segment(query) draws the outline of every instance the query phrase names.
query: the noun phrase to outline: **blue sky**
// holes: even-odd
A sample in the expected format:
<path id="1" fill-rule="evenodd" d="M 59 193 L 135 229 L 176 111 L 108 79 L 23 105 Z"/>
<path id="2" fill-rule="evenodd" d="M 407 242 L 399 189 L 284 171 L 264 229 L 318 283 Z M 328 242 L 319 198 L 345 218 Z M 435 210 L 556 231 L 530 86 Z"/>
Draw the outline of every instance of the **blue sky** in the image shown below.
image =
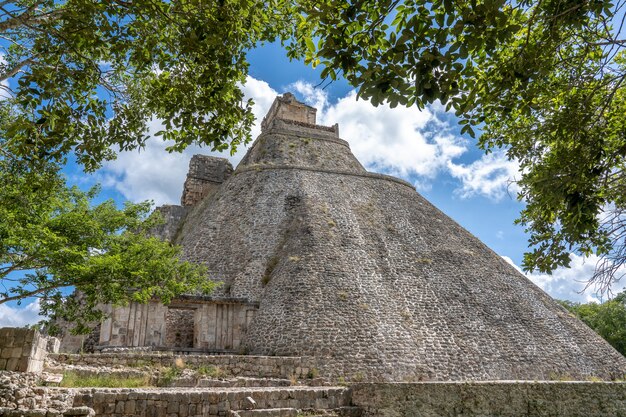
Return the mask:
<path id="1" fill-rule="evenodd" d="M 375 108 L 365 101 L 356 99 L 354 90 L 344 81 L 336 81 L 322 90 L 314 87 L 320 82 L 318 72 L 299 62 L 289 62 L 279 45 L 266 45 L 250 53 L 250 76 L 243 88 L 247 95 L 255 100 L 255 114 L 260 122 L 277 94 L 291 91 L 299 99 L 318 108 L 318 123 L 328 125 L 339 123 L 340 136 L 348 141 L 357 158 L 370 170 L 400 177 L 414 184 L 419 192 L 436 206 L 480 239 L 497 253 L 515 265 L 520 265 L 528 241 L 522 227 L 513 224 L 523 206 L 516 198 L 515 178 L 519 176 L 516 162 L 508 160 L 502 151 L 486 155 L 475 146 L 475 140 L 460 135 L 454 115 L 445 112 L 442 106 L 434 105 L 420 111 L 416 109 L 380 107 Z M 117 160 L 107 163 L 96 173 L 87 176 L 75 164 L 68 164 L 64 171 L 70 183 L 85 189 L 97 183 L 102 183 L 101 199 L 112 198 L 121 205 L 125 200 L 140 201 L 149 199 L 158 204 L 178 204 L 189 161 L 194 153 L 211 153 L 194 145 L 181 154 L 170 154 L 165 151 L 166 144 L 154 137 L 142 151 L 121 153 Z M 597 299 L 592 289 L 581 293 L 593 271 L 596 260 L 572 255 L 572 269 L 558 269 L 552 276 L 541 274 L 527 274 L 530 279 L 555 298 L 585 302 Z M 0 305 L 0 327 L 7 325 L 18 326 L 38 321 L 36 303 L 26 302 L 21 305 Z M 231 159 L 235 166 L 246 152 L 242 147 Z M 156 120 L 152 127 L 153 131 L 160 130 Z M 253 137 L 258 134 L 260 128 L 254 128 Z M 626 283 L 621 283 L 614 290 L 620 290 Z"/>

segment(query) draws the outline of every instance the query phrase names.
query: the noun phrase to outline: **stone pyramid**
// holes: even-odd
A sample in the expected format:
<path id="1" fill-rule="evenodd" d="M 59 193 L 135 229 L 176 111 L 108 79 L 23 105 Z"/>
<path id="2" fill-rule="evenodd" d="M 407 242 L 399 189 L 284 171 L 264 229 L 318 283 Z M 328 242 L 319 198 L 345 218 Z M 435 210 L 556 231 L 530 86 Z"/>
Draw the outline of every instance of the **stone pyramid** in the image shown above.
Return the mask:
<path id="1" fill-rule="evenodd" d="M 411 184 L 393 177 L 367 172 L 351 152 L 347 142 L 339 138 L 338 128 L 315 125 L 315 109 L 296 101 L 290 93 L 277 98 L 262 125 L 262 132 L 234 172 L 225 159 L 198 156 L 193 158 L 183 197 L 184 210 L 178 211 L 165 234 L 183 247 L 186 259 L 208 265 L 211 279 L 224 282 L 217 298 L 244 300 L 259 307 L 242 330 L 241 347 L 249 354 L 311 357 L 321 372 L 354 380 L 522 380 L 620 378 L 626 374 L 626 359 L 485 245 L 418 194 Z"/>

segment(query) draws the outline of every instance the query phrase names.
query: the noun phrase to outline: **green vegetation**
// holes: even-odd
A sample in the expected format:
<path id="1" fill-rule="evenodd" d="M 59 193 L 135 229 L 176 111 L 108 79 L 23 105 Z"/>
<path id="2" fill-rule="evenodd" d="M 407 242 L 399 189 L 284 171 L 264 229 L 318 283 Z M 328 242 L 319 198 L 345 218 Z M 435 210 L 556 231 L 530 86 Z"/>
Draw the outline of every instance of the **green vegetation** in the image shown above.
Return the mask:
<path id="1" fill-rule="evenodd" d="M 150 376 L 140 377 L 130 377 L 113 374 L 107 375 L 95 374 L 97 375 L 82 375 L 73 371 L 65 371 L 60 386 L 63 387 L 73 388 L 88 387 L 121 388 L 133 388 L 150 387 Z"/>
<path id="2" fill-rule="evenodd" d="M 157 385 L 160 386 L 168 386 L 182 374 L 182 368 L 175 365 L 166 368 L 159 374 Z"/>
<path id="3" fill-rule="evenodd" d="M 273 41 L 277 36 L 287 38 L 294 26 L 290 3 L 281 0 L 212 2 L 149 0 L 96 2 L 80 0 L 26 0 L 3 2 L 0 12 L 0 32 L 6 42 L 0 47 L 4 60 L 0 66 L 0 81 L 11 81 L 1 89 L 9 91 L 9 98 L 0 102 L 0 131 L 10 152 L 30 159 L 45 157 L 59 162 L 71 151 L 88 170 L 96 169 L 101 161 L 114 158 L 116 151 L 140 148 L 147 139 L 147 124 L 154 116 L 163 122 L 162 138 L 174 141 L 169 150 L 179 151 L 194 142 L 216 149 L 235 149 L 237 145 L 250 139 L 249 131 L 253 121 L 252 102 L 244 100 L 240 85 L 246 78 L 248 67 L 246 52 L 260 41 Z"/>
<path id="4" fill-rule="evenodd" d="M 319 375 L 319 370 L 315 368 L 311 368 L 308 372 L 307 374 L 307 378 L 310 379 L 314 379 L 318 377 Z"/>
<path id="5" fill-rule="evenodd" d="M 459 116 L 462 134 L 479 135 L 478 144 L 488 152 L 501 148 L 521 165 L 519 198 L 527 202 L 518 221 L 529 232 L 531 251 L 524 257 L 524 269 L 548 272 L 570 263 L 570 251 L 586 255 L 594 253 L 606 257 L 593 279 L 606 287 L 626 263 L 625 222 L 620 221 L 625 208 L 626 118 L 626 41 L 621 34 L 624 1 L 532 0 L 367 0 L 356 2 L 328 0 L 211 2 L 150 0 L 98 2 L 84 1 L 25 0 L 4 2 L 0 15 L 0 33 L 3 37 L 0 87 L 8 98 L 0 100 L 0 148 L 28 163 L 45 161 L 62 164 L 71 153 L 88 170 L 95 170 L 103 161 L 114 158 L 117 151 L 140 148 L 147 140 L 147 122 L 153 118 L 164 121 L 160 136 L 173 142 L 168 150 L 179 151 L 194 142 L 230 151 L 250 139 L 252 101 L 244 102 L 241 87 L 248 73 L 247 52 L 262 42 L 280 40 L 286 45 L 289 56 L 322 68 L 321 77 L 331 81 L 342 76 L 372 103 L 423 107 L 438 100 Z"/>
<path id="6" fill-rule="evenodd" d="M 218 366 L 210 365 L 200 365 L 196 370 L 199 376 L 221 379 L 227 376 L 227 373 Z"/>
<path id="7" fill-rule="evenodd" d="M 601 304 L 595 303 L 589 303 L 583 304 L 566 301 L 560 301 L 561 304 L 601 336 L 610 344 L 623 355 L 626 356 L 626 292 L 625 290 L 612 299 Z"/>
<path id="8" fill-rule="evenodd" d="M 128 204 L 119 210 L 113 201 L 95 203 L 98 187 L 84 193 L 76 187 L 68 188 L 55 165 L 42 162 L 33 166 L 0 151 L 0 271 L 0 304 L 29 297 L 39 297 L 42 314 L 48 314 L 76 323 L 76 332 L 87 332 L 89 322 L 100 320 L 103 314 L 96 306 L 109 303 L 122 304 L 132 301 L 146 302 L 156 296 L 166 304 L 178 294 L 194 292 L 209 293 L 215 285 L 205 279 L 205 268 L 180 260 L 180 248 L 150 236 L 147 232 L 159 222 L 158 216 L 148 216 L 150 203 Z M 67 290 L 73 287 L 80 293 L 78 297 L 66 297 Z"/>

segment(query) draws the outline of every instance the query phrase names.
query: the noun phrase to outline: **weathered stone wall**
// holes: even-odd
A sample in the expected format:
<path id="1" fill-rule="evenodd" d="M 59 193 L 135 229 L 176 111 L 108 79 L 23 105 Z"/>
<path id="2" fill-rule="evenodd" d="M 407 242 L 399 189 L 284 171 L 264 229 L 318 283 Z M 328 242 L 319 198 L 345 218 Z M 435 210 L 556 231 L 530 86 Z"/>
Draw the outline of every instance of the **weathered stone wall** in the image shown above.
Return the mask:
<path id="1" fill-rule="evenodd" d="M 0 328 L 0 370 L 24 372 L 41 372 L 47 354 L 47 350 L 48 339 L 40 334 L 38 330 L 22 328 Z"/>
<path id="2" fill-rule="evenodd" d="M 5 409 L 36 410 L 43 410 L 42 417 L 46 415 L 47 411 L 51 411 L 51 415 L 55 415 L 54 411 L 65 410 L 71 406 L 72 398 L 71 394 L 64 392 L 49 392 L 46 388 L 39 386 L 39 375 L 28 372 L 16 372 L 0 371 L 0 416 L 9 415 Z M 24 415 L 38 415 L 25 413 Z"/>
<path id="3" fill-rule="evenodd" d="M 349 144 L 332 132 L 310 126 L 301 126 L 279 119 L 274 121 L 270 130 L 261 134 L 250 149 L 237 168 L 236 173 L 247 168 L 256 169 L 259 165 L 286 166 L 294 168 L 310 168 L 332 170 L 337 170 L 344 172 L 366 173 L 366 171 L 350 150 Z"/>
<path id="4" fill-rule="evenodd" d="M 281 119 L 298 122 L 305 124 L 314 125 L 316 124 L 316 115 L 317 109 L 297 101 L 292 93 L 286 93 L 281 97 L 277 97 L 261 124 L 262 130 L 267 130 L 275 119 Z"/>
<path id="5" fill-rule="evenodd" d="M 60 334 L 57 334 L 61 341 L 59 351 L 66 353 L 78 353 L 82 352 L 87 353 L 93 353 L 99 344 L 99 340 L 101 327 L 101 323 L 91 323 L 91 331 L 87 334 L 74 335 L 70 333 L 71 323 L 65 323 L 61 322 L 56 324 L 60 326 Z"/>
<path id="6" fill-rule="evenodd" d="M 255 407 L 261 409 L 273 408 L 320 409 L 333 409 L 349 405 L 349 390 L 345 388 L 329 387 L 305 388 L 294 387 L 277 390 L 260 388 L 234 389 L 228 392 L 203 389 L 171 389 L 167 390 L 135 389 L 122 392 L 118 390 L 77 390 L 74 399 L 74 406 L 86 406 L 94 409 L 97 416 L 170 416 L 203 417 L 225 416 L 229 410 L 244 410 L 250 408 L 247 398 L 251 397 L 256 402 Z"/>
<path id="7" fill-rule="evenodd" d="M 220 368 L 227 374 L 232 376 L 253 377 L 263 376 L 269 378 L 289 378 L 293 376 L 299 379 L 310 378 L 313 367 L 310 358 L 292 357 L 273 357 L 246 355 L 204 355 L 192 354 L 179 356 L 168 353 L 143 353 L 139 354 L 127 353 L 102 353 L 81 355 L 71 354 L 60 354 L 50 355 L 51 359 L 61 364 L 91 366 L 108 366 L 112 367 L 119 366 L 126 366 L 135 367 L 142 366 L 165 367 L 175 366 L 177 359 L 182 359 L 187 366 L 196 367 L 203 365 L 212 365 Z"/>
<path id="8" fill-rule="evenodd" d="M 166 326 L 167 307 L 158 302 L 151 301 L 150 303 L 143 304 L 132 302 L 126 306 L 116 307 L 107 306 L 103 309 L 109 316 L 101 325 L 99 342 L 101 346 L 165 346 Z"/>
<path id="9" fill-rule="evenodd" d="M 194 155 L 191 160 L 181 199 L 181 205 L 186 206 L 195 205 L 206 196 L 216 191 L 221 183 L 227 179 L 233 173 L 233 167 L 227 159 L 203 155 Z"/>
<path id="10" fill-rule="evenodd" d="M 175 238 L 181 224 L 187 213 L 187 207 L 184 207 L 176 205 L 166 205 L 155 208 L 155 211 L 159 212 L 163 218 L 164 222 L 156 227 L 151 232 L 152 234 L 164 240 L 172 242 Z"/>
<path id="11" fill-rule="evenodd" d="M 258 303 L 249 303 L 244 299 L 238 299 L 186 296 L 173 301 L 168 307 L 156 302 L 145 304 L 131 303 L 127 306 L 114 308 L 107 307 L 108 317 L 101 326 L 100 339 L 100 347 L 140 347 L 144 346 L 223 351 L 239 351 L 249 324 L 258 308 Z"/>
<path id="12" fill-rule="evenodd" d="M 449 416 L 480 417 L 487 416 L 512 417 L 626 417 L 626 383 L 580 382 L 503 382 L 415 383 L 397 383 L 359 384 L 352 386 L 352 403 L 363 410 L 363 417 L 434 417 Z"/>

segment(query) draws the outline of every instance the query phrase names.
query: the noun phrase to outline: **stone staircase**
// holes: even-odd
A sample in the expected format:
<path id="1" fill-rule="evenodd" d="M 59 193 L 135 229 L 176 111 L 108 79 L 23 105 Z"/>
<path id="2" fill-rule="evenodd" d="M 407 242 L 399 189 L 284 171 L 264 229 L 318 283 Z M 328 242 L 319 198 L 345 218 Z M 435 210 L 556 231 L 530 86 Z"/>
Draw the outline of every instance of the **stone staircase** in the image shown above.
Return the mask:
<path id="1" fill-rule="evenodd" d="M 162 354 L 126 355 L 117 353 L 113 362 L 105 355 L 53 355 L 46 368 L 48 372 L 59 374 L 69 371 L 85 376 L 102 374 L 123 376 L 146 376 L 153 386 L 162 383 L 163 366 L 172 367 L 178 363 L 184 369 L 175 377 L 167 380 L 166 386 L 138 388 L 69 388 L 49 387 L 51 394 L 65 392 L 73 398 L 72 407 L 83 409 L 92 409 L 96 416 L 117 417 L 133 416 L 148 417 L 198 417 L 202 416 L 243 417 L 358 417 L 362 414 L 360 409 L 352 406 L 350 388 L 343 386 L 333 386 L 313 369 L 293 358 L 249 356 L 200 355 L 192 358 L 186 354 L 182 359 Z M 208 376 L 196 371 L 220 365 L 219 375 Z"/>

